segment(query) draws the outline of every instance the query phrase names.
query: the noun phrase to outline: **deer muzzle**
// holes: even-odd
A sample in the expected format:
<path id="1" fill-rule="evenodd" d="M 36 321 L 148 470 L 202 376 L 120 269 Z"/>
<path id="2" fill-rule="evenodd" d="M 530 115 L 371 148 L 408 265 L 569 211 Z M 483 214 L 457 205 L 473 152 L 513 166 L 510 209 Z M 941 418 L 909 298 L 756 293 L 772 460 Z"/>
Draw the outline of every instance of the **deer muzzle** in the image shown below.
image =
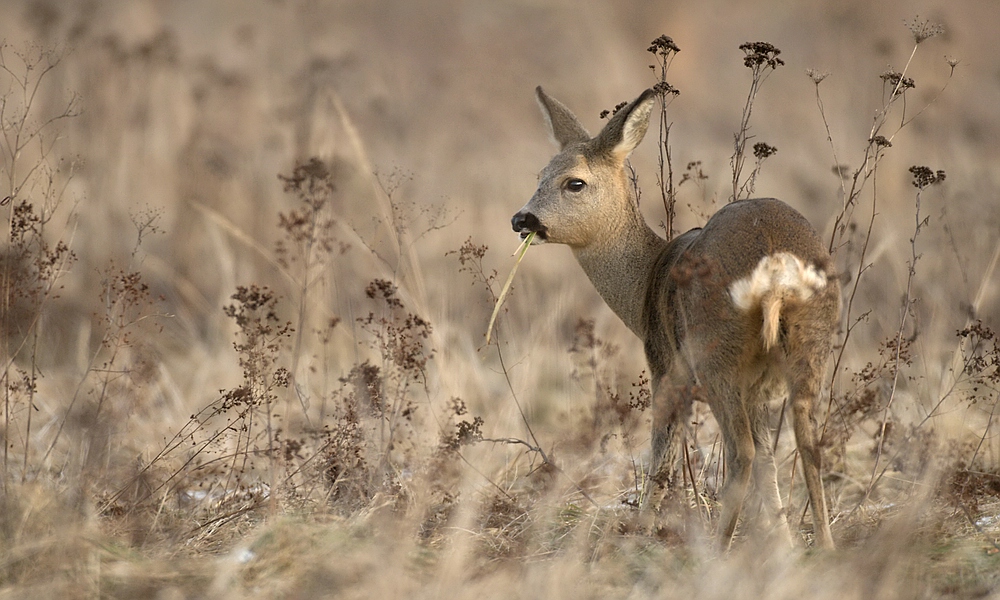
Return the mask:
<path id="1" fill-rule="evenodd" d="M 546 228 L 533 213 L 522 209 L 511 218 L 512 230 L 519 233 L 522 239 L 532 232 L 536 233 L 536 240 L 544 241 L 547 237 Z"/>

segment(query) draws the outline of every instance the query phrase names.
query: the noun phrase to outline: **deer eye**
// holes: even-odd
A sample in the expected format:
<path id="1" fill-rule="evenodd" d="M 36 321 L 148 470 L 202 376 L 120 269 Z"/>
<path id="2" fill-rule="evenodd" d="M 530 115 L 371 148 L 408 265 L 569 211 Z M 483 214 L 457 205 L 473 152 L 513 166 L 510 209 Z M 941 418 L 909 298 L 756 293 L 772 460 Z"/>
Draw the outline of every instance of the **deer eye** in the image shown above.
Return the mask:
<path id="1" fill-rule="evenodd" d="M 569 191 L 574 193 L 582 191 L 586 186 L 586 182 L 581 179 L 577 178 L 569 178 L 564 184 L 564 188 Z"/>

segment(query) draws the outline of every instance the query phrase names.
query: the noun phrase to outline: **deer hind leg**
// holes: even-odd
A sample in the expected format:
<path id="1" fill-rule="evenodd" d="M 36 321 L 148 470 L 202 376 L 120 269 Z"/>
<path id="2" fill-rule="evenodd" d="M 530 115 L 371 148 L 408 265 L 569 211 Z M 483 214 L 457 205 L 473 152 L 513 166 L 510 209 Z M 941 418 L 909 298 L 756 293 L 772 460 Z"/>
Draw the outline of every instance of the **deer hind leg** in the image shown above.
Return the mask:
<path id="1" fill-rule="evenodd" d="M 813 407 L 819 391 L 819 375 L 812 377 L 807 377 L 793 384 L 791 402 L 797 447 L 801 458 L 804 477 L 809 494 L 814 524 L 814 531 L 817 545 L 826 548 L 834 548 L 829 522 L 829 516 L 821 476 L 821 461 L 820 450 L 817 443 L 813 413 Z"/>
<path id="2" fill-rule="evenodd" d="M 772 530 L 791 546 L 793 544 L 786 514 L 781 501 L 777 478 L 777 472 L 774 459 L 770 426 L 769 410 L 766 398 L 759 398 L 748 408 L 755 449 L 755 456 L 753 464 L 753 474 L 754 486 L 763 506 L 764 510 L 771 522 Z"/>
<path id="3" fill-rule="evenodd" d="M 815 544 L 820 547 L 833 549 L 834 545 L 830 529 L 829 515 L 821 477 L 821 455 L 818 443 L 814 418 L 814 405 L 819 396 L 825 363 L 830 348 L 829 335 L 824 332 L 817 332 L 818 328 L 793 327 L 789 330 L 789 378 L 790 398 L 796 442 L 801 459 L 803 472 L 810 499 L 814 524 Z"/>
<path id="4" fill-rule="evenodd" d="M 712 390 L 710 404 L 720 427 L 725 449 L 726 466 L 728 471 L 722 493 L 722 509 L 719 527 L 719 542 L 723 549 L 728 549 L 735 531 L 749 487 L 756 450 L 753 437 L 750 419 L 741 395 L 734 389 L 722 385 L 722 389 Z"/>

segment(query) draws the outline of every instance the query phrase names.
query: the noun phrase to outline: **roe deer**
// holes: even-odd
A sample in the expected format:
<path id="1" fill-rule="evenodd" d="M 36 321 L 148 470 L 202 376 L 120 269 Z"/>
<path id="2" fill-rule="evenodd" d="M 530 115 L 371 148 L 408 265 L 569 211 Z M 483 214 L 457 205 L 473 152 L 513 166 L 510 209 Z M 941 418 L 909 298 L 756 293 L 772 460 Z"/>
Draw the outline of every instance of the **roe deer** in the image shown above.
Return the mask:
<path id="1" fill-rule="evenodd" d="M 788 395 L 791 404 L 795 436 L 811 504 L 816 545 L 826 548 L 834 547 L 820 472 L 821 462 L 813 415 L 840 310 L 840 285 L 830 270 L 830 259 L 813 228 L 801 214 L 777 199 L 747 199 L 724 206 L 703 226 L 666 241 L 645 224 L 624 161 L 644 137 L 656 96 L 650 89 L 615 114 L 596 137 L 591 137 L 572 112 L 538 87 L 537 98 L 560 152 L 543 168 L 536 193 L 512 219 L 512 228 L 523 236 L 535 231 L 534 243 L 566 243 L 606 303 L 643 342 L 653 384 L 653 423 L 651 465 L 642 503 L 647 506 L 654 491 L 659 498 L 672 473 L 676 454 L 674 435 L 686 423 L 694 397 L 708 402 L 723 436 L 728 477 L 723 489 L 719 537 L 724 549 L 729 546 L 751 482 L 779 531 L 791 544 L 791 537 L 779 493 L 768 419 L 768 402 Z"/>

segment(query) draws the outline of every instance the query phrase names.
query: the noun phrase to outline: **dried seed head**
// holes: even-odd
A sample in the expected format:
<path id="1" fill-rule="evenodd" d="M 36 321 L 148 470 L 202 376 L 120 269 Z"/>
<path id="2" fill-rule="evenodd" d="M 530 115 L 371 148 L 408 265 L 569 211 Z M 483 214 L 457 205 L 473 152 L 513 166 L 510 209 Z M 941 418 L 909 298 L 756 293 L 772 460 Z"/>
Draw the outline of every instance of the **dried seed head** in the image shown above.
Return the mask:
<path id="1" fill-rule="evenodd" d="M 623 108 L 628 105 L 628 102 L 621 102 L 616 105 L 611 111 L 607 110 L 603 110 L 599 115 L 601 119 L 605 119 L 616 114 Z"/>
<path id="2" fill-rule="evenodd" d="M 653 54 L 658 54 L 665 57 L 671 52 L 676 53 L 680 51 L 679 47 L 674 42 L 671 37 L 665 35 L 661 35 L 652 41 L 650 47 L 646 50 Z"/>
<path id="3" fill-rule="evenodd" d="M 909 171 L 913 177 L 912 184 L 916 187 L 921 190 L 929 185 L 937 184 L 943 182 L 946 177 L 945 170 L 940 170 L 934 171 L 927 166 L 910 166 Z"/>
<path id="4" fill-rule="evenodd" d="M 944 29 L 942 25 L 931 21 L 927 19 L 921 19 L 918 14 L 912 21 L 904 22 L 913 35 L 915 43 L 919 44 L 930 38 L 943 33 Z"/>
<path id="5" fill-rule="evenodd" d="M 665 81 L 662 81 L 653 86 L 653 90 L 658 94 L 664 97 L 668 95 L 679 95 L 680 91 Z"/>
<path id="6" fill-rule="evenodd" d="M 829 72 L 814 70 L 816 69 L 807 69 L 806 72 L 807 76 L 817 85 L 830 75 Z"/>
<path id="7" fill-rule="evenodd" d="M 953 74 L 956 67 L 960 64 L 961 60 L 945 55 L 945 60 L 951 69 L 951 74 Z"/>
<path id="8" fill-rule="evenodd" d="M 759 142 L 754 144 L 753 149 L 753 154 L 757 160 L 761 161 L 773 155 L 777 152 L 777 148 L 766 143 Z"/>
<path id="9" fill-rule="evenodd" d="M 894 95 L 898 95 L 903 93 L 908 89 L 915 88 L 915 83 L 912 78 L 903 76 L 903 74 L 892 70 L 890 68 L 881 75 L 880 78 L 894 89 Z"/>
<path id="10" fill-rule="evenodd" d="M 783 60 L 777 57 L 781 52 L 778 48 L 767 42 L 746 42 L 738 47 L 745 52 L 744 65 L 752 69 L 760 68 L 765 65 L 773 69 L 785 64 Z"/>

